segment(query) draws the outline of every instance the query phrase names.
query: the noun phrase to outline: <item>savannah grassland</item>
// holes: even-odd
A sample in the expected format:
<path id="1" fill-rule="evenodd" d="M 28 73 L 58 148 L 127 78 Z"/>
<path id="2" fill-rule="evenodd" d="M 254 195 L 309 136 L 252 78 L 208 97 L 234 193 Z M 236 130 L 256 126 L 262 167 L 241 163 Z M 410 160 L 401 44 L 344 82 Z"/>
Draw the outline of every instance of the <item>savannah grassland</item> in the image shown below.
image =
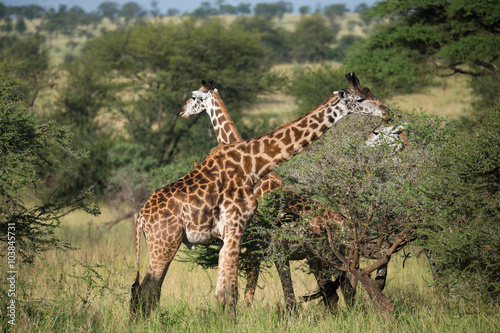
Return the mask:
<path id="1" fill-rule="evenodd" d="M 131 220 L 124 221 L 109 230 L 102 224 L 121 213 L 105 207 L 99 217 L 93 219 L 83 213 L 76 213 L 63 221 L 60 236 L 79 249 L 64 251 L 52 251 L 39 258 L 31 265 L 18 263 L 18 278 L 17 285 L 18 299 L 15 331 L 20 332 L 202 332 L 446 332 L 497 332 L 500 328 L 498 311 L 479 304 L 472 304 L 462 300 L 451 300 L 438 296 L 430 285 L 432 281 L 425 257 L 419 256 L 417 248 L 408 250 L 410 257 L 406 261 L 400 256 L 393 259 L 390 264 L 386 293 L 395 303 L 396 309 L 391 317 L 382 316 L 372 305 L 362 288 L 358 287 L 357 303 L 353 309 L 346 308 L 342 303 L 335 313 L 328 313 L 319 301 L 301 304 L 294 314 L 286 314 L 279 279 L 273 267 L 266 274 L 261 275 L 255 301 L 252 306 L 246 307 L 241 300 L 243 295 L 244 280 L 240 278 L 240 300 L 237 311 L 237 319 L 228 318 L 217 306 L 214 295 L 216 279 L 216 270 L 204 270 L 186 263 L 173 262 L 163 285 L 160 307 L 149 320 L 137 323 L 130 322 L 128 311 L 130 287 L 135 277 L 134 242 L 134 228 Z M 294 288 L 298 297 L 314 290 L 315 282 L 311 275 L 306 274 L 302 262 L 294 262 L 293 269 Z M 142 277 L 147 268 L 147 252 L 142 241 L 141 269 Z M 5 290 L 6 273 L 2 277 L 2 289 Z M 2 271 L 6 271 L 4 261 Z"/>
<path id="2" fill-rule="evenodd" d="M 414 248 L 407 250 L 408 260 L 398 255 L 390 262 L 386 295 L 395 302 L 395 310 L 392 316 L 383 316 L 374 307 L 360 286 L 355 307 L 350 309 L 341 304 L 337 311 L 329 314 L 319 301 L 301 304 L 295 313 L 289 314 L 284 310 L 284 303 L 279 279 L 274 268 L 269 268 L 267 273 L 261 275 L 255 301 L 249 308 L 243 304 L 244 279 L 240 279 L 240 300 L 237 311 L 237 318 L 229 318 L 216 304 L 214 295 L 216 280 L 216 272 L 185 263 L 173 262 L 164 281 L 159 309 L 147 321 L 131 322 L 128 313 L 131 285 L 135 278 L 135 261 L 134 226 L 131 219 L 123 221 L 110 229 L 104 226 L 105 222 L 112 220 L 124 212 L 126 207 L 111 207 L 103 202 L 101 215 L 93 218 L 81 212 L 74 213 L 63 220 L 57 235 L 68 242 L 76 249 L 64 251 L 50 251 L 35 259 L 33 264 L 16 262 L 17 274 L 16 289 L 17 295 L 15 328 L 5 324 L 3 330 L 12 329 L 19 332 L 269 332 L 500 332 L 500 314 L 497 308 L 491 308 L 462 299 L 452 299 L 439 295 L 433 287 L 427 260 Z M 421 110 L 455 118 L 470 112 L 471 92 L 467 89 L 465 78 L 447 78 L 444 91 L 439 81 L 423 94 L 392 97 L 386 104 L 394 108 Z M 276 126 L 297 116 L 292 97 L 280 96 L 265 96 L 254 108 L 245 111 L 249 121 L 257 121 L 261 115 L 273 115 Z M 296 297 L 315 290 L 315 279 L 307 273 L 303 262 L 293 262 L 293 275 Z M 68 51 L 66 35 L 52 39 L 52 51 L 54 66 L 61 61 L 63 53 Z M 1 277 L 0 288 L 2 296 L 0 314 L 4 325 L 7 283 L 7 265 L 4 259 L 0 264 Z M 146 272 L 148 259 L 146 245 L 143 239 L 141 249 L 141 277 Z"/>

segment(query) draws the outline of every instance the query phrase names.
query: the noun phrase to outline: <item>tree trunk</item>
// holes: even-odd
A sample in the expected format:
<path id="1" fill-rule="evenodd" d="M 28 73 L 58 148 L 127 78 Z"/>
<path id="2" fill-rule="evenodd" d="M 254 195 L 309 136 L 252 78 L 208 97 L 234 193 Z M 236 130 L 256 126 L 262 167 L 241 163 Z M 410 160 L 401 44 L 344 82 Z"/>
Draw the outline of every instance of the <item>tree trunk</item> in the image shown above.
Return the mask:
<path id="1" fill-rule="evenodd" d="M 391 315 L 394 305 L 393 301 L 388 298 L 382 293 L 383 287 L 379 282 L 371 279 L 368 274 L 362 274 L 360 270 L 353 270 L 352 273 L 355 277 L 363 286 L 367 292 L 371 300 L 383 314 Z"/>

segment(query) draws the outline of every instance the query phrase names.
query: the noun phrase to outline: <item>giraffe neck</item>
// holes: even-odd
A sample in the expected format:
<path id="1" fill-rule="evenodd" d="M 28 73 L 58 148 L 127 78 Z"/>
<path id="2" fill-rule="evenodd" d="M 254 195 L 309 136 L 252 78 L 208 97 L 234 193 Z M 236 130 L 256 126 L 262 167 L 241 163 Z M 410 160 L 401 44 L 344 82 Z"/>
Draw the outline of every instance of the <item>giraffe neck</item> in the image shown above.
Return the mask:
<path id="1" fill-rule="evenodd" d="M 340 103 L 340 98 L 335 94 L 314 110 L 296 120 L 284 125 L 269 133 L 259 137 L 242 142 L 232 144 L 228 147 L 234 147 L 242 153 L 242 166 L 251 179 L 255 183 L 267 174 L 283 163 L 289 160 L 303 150 L 331 128 L 334 124 L 347 115 L 348 111 L 344 105 Z"/>
<path id="2" fill-rule="evenodd" d="M 219 144 L 228 144 L 234 142 L 243 141 L 242 137 L 241 137 L 228 113 L 226 108 L 217 91 L 215 89 L 213 92 L 213 97 L 211 97 L 211 106 L 207 112 L 209 115 L 218 140 Z"/>

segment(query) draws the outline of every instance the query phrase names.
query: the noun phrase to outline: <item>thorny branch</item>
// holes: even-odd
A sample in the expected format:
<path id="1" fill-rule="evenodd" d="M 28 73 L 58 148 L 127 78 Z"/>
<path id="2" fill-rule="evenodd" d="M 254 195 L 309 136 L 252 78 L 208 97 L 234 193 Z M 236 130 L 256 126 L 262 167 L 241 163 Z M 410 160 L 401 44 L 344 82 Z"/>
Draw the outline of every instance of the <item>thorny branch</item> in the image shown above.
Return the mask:
<path id="1" fill-rule="evenodd" d="M 393 244 L 389 250 L 379 259 L 373 264 L 360 270 L 364 274 L 369 274 L 389 262 L 392 255 L 397 252 L 404 248 L 404 246 L 408 244 L 411 236 L 413 234 L 413 230 L 408 228 L 398 236 Z"/>

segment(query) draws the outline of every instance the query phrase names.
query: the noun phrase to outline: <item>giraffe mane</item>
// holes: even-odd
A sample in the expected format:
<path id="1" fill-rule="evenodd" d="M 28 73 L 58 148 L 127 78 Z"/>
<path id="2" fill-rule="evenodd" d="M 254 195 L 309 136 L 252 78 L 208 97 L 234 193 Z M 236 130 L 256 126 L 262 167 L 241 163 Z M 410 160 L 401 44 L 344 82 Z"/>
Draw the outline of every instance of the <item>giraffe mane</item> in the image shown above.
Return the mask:
<path id="1" fill-rule="evenodd" d="M 323 104 L 316 106 L 316 108 L 315 109 L 310 111 L 297 119 L 289 122 L 289 123 L 283 125 L 270 132 L 257 137 L 245 140 L 243 141 L 246 142 L 262 139 L 260 138 L 267 136 L 271 136 L 275 133 L 279 131 L 284 130 L 289 127 L 293 126 L 293 125 L 298 123 L 311 114 L 321 108 L 325 107 L 325 104 L 329 101 L 333 99 L 337 99 L 340 101 L 338 94 L 334 94 L 336 95 L 331 96 L 327 99 L 325 101 Z M 239 142 L 230 143 L 227 145 L 237 145 L 241 143 L 241 141 Z"/>
<path id="2" fill-rule="evenodd" d="M 243 139 L 240 134 L 236 128 L 232 119 L 228 113 L 224 103 L 220 97 L 220 96 L 217 89 L 213 89 L 213 94 L 223 113 L 227 120 L 227 122 L 231 128 L 234 134 L 238 139 L 238 141 L 243 141 Z"/>

